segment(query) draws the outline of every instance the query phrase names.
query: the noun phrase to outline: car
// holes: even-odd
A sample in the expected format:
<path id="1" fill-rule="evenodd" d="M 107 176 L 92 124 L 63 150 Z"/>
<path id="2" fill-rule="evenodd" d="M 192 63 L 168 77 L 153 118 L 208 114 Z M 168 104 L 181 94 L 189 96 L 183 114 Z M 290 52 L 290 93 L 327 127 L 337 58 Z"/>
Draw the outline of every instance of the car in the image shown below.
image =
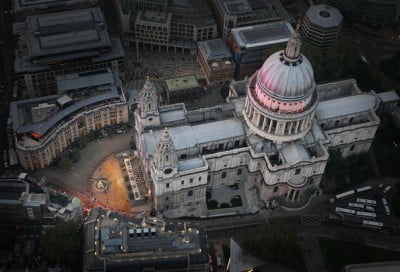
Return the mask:
<path id="1" fill-rule="evenodd" d="M 389 192 L 391 190 L 391 186 L 389 184 L 388 187 L 387 185 L 383 191 L 385 193 Z"/>
<path id="2" fill-rule="evenodd" d="M 365 210 L 369 212 L 375 212 L 375 209 L 373 207 L 369 206 L 365 206 Z"/>
<path id="3" fill-rule="evenodd" d="M 220 267 L 222 267 L 222 261 L 220 256 L 217 256 L 216 261 L 217 259 L 217 265 Z"/>
<path id="4" fill-rule="evenodd" d="M 384 184 L 382 183 L 378 185 L 379 190 L 380 189 L 384 187 Z"/>

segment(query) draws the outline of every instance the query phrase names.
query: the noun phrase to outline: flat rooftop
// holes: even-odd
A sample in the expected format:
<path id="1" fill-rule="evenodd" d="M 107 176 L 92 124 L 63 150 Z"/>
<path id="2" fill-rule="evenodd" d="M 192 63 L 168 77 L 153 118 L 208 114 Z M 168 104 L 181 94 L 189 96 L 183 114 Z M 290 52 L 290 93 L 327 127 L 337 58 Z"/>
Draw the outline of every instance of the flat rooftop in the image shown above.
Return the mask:
<path id="1" fill-rule="evenodd" d="M 98 72 L 77 73 L 75 74 L 68 74 L 64 75 L 56 76 L 56 80 L 58 93 L 64 93 L 68 91 L 76 89 L 75 90 L 88 88 L 94 86 L 100 86 L 113 84 L 115 83 L 114 76 L 110 71 L 102 73 Z"/>
<path id="2" fill-rule="evenodd" d="M 378 272 L 376 271 L 385 272 L 395 272 L 400 271 L 400 262 L 398 261 L 395 261 L 391 262 L 386 262 L 372 263 L 356 264 L 346 265 L 343 270 L 345 272 Z"/>
<path id="3" fill-rule="evenodd" d="M 26 21 L 29 32 L 35 34 L 27 40 L 28 52 L 29 56 L 33 58 L 42 57 L 57 54 L 67 53 L 73 51 L 85 50 L 110 46 L 110 39 L 105 28 L 106 24 L 104 16 L 99 8 L 87 9 L 47 14 L 35 16 L 29 16 Z"/>
<path id="4" fill-rule="evenodd" d="M 245 138 L 245 132 L 242 123 L 239 119 L 227 119 L 224 120 L 196 125 L 191 126 L 187 125 L 169 128 L 168 131 L 176 150 L 180 150 L 193 147 L 197 145 L 238 137 Z M 158 143 L 163 133 L 163 130 L 156 130 L 143 134 L 144 142 L 147 154 L 154 154 Z"/>
<path id="5" fill-rule="evenodd" d="M 65 61 L 69 61 L 81 58 L 90 58 L 95 62 L 99 62 L 124 57 L 124 52 L 121 44 L 118 38 L 110 38 L 107 31 L 107 25 L 103 14 L 99 7 L 61 12 L 45 14 L 34 16 L 28 16 L 25 22 L 17 23 L 13 24 L 13 32 L 18 38 L 18 46 L 14 68 L 17 73 L 26 71 L 39 70 L 43 69 L 54 63 Z"/>
<path id="6" fill-rule="evenodd" d="M 93 85 L 86 84 L 90 90 L 78 94 L 74 93 L 70 93 L 70 97 L 72 97 L 71 102 L 68 106 L 62 107 L 58 106 L 56 110 L 41 122 L 33 123 L 30 114 L 30 108 L 43 103 L 51 103 L 56 104 L 57 100 L 65 96 L 65 94 L 61 94 L 22 100 L 12 102 L 10 106 L 10 110 L 12 121 L 13 130 L 18 134 L 29 133 L 34 133 L 39 135 L 40 137 L 45 134 L 57 124 L 65 118 L 78 111 L 95 104 L 102 103 L 108 103 L 115 100 L 121 100 L 121 92 L 113 80 L 113 83 L 106 86 L 100 86 L 94 82 Z M 113 72 L 108 71 L 103 73 L 105 77 L 109 76 L 108 74 Z M 80 77 L 80 81 L 84 81 L 85 77 Z M 89 75 L 89 81 L 92 79 Z M 64 91 L 68 91 L 65 88 Z"/>
<path id="7" fill-rule="evenodd" d="M 192 158 L 184 160 L 179 160 L 178 163 L 178 170 L 181 171 L 186 171 L 199 168 L 206 166 L 206 164 L 205 160 L 199 157 L 197 158 Z"/>
<path id="8" fill-rule="evenodd" d="M 337 8 L 327 5 L 321 4 L 323 5 L 314 5 L 310 7 L 307 11 L 305 15 L 310 21 L 312 23 L 325 28 L 332 28 L 340 26 L 343 19 L 343 17 L 339 10 Z"/>
<path id="9" fill-rule="evenodd" d="M 400 100 L 400 98 L 398 94 L 394 91 L 388 91 L 386 92 L 382 92 L 377 94 L 377 95 L 381 100 L 383 103 L 394 102 L 399 102 Z"/>
<path id="10" fill-rule="evenodd" d="M 244 49 L 261 47 L 281 43 L 286 43 L 293 32 L 294 31 L 290 23 L 280 22 L 275 22 L 271 23 L 268 23 L 236 28 L 232 29 L 231 34 L 239 47 Z"/>
<path id="11" fill-rule="evenodd" d="M 322 120 L 347 115 L 364 112 L 371 110 L 374 110 L 378 103 L 376 95 L 365 94 L 361 94 L 357 95 L 328 100 L 319 102 L 318 106 L 316 110 L 316 116 L 317 120 Z"/>
<path id="12" fill-rule="evenodd" d="M 205 41 L 202 41 L 198 43 L 198 47 L 200 51 L 204 57 L 207 61 L 211 61 L 219 59 L 233 58 L 230 50 L 227 44 L 225 39 L 221 38 L 218 39 L 209 40 Z"/>
<path id="13" fill-rule="evenodd" d="M 171 92 L 182 90 L 199 87 L 199 84 L 196 77 L 192 75 L 193 76 L 187 76 L 176 78 L 168 79 L 164 82 L 166 82 L 168 91 Z"/>
<path id="14" fill-rule="evenodd" d="M 13 10 L 15 13 L 36 9 L 44 9 L 53 7 L 72 6 L 70 5 L 85 3 L 90 2 L 94 2 L 94 0 L 13 0 Z"/>
<path id="15" fill-rule="evenodd" d="M 168 264 L 183 266 L 190 264 L 203 263 L 208 263 L 208 257 L 207 242 L 204 227 L 198 224 L 174 223 L 165 224 L 165 228 L 155 225 L 148 225 L 144 226 L 139 220 L 130 218 L 99 209 L 93 209 L 90 213 L 84 225 L 85 238 L 84 243 L 85 261 L 86 269 L 100 265 L 111 271 L 126 271 L 128 266 L 130 271 L 142 271 L 145 266 L 150 264 L 159 267 L 172 267 Z"/>
<path id="16" fill-rule="evenodd" d="M 217 4 L 224 14 L 224 16 L 235 16 L 243 19 L 241 20 L 248 22 L 254 21 L 265 21 L 279 19 L 281 16 L 281 7 L 276 6 L 281 4 L 275 1 L 267 0 L 216 0 L 216 4 Z"/>

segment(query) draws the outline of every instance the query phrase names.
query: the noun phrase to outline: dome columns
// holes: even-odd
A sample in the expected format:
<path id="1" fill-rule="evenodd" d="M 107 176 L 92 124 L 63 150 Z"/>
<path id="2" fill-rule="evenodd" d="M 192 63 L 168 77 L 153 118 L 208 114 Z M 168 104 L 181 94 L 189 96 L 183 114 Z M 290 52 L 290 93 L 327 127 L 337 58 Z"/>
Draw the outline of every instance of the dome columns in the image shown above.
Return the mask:
<path id="1" fill-rule="evenodd" d="M 305 116 L 293 116 L 289 119 L 275 118 L 271 116 L 260 111 L 250 103 L 247 101 L 250 99 L 247 99 L 245 104 L 244 115 L 246 122 L 253 131 L 259 135 L 265 138 L 278 142 L 290 141 L 295 140 L 304 136 L 309 130 L 311 128 L 312 120 L 314 114 L 309 114 Z"/>

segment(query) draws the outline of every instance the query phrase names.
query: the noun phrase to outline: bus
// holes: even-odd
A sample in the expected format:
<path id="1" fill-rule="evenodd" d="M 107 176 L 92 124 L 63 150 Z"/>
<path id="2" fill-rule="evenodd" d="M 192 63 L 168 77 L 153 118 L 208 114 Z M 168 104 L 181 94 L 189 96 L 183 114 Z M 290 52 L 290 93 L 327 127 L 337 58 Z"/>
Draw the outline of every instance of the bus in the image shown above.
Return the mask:
<path id="1" fill-rule="evenodd" d="M 363 220 L 362 222 L 362 226 L 370 228 L 378 229 L 382 229 L 383 227 L 383 223 L 375 221 L 367 220 Z"/>
<path id="2" fill-rule="evenodd" d="M 376 218 L 376 213 L 369 212 L 357 211 L 356 214 L 357 217 L 368 218 Z"/>
<path id="3" fill-rule="evenodd" d="M 359 198 L 357 198 L 356 201 L 358 203 L 366 204 L 371 205 L 376 205 L 376 201 L 374 200 Z"/>
<path id="4" fill-rule="evenodd" d="M 348 203 L 348 207 L 362 209 L 366 208 L 365 207 L 363 204 L 355 203 L 350 203 L 352 202 Z"/>
<path id="5" fill-rule="evenodd" d="M 366 187 L 362 187 L 355 189 L 355 192 L 358 193 L 365 192 L 373 189 L 372 186 L 364 186 Z"/>
<path id="6" fill-rule="evenodd" d="M 353 195 L 355 192 L 355 190 L 349 190 L 351 191 L 347 191 L 336 195 L 335 198 L 336 200 L 349 196 Z"/>
<path id="7" fill-rule="evenodd" d="M 338 207 L 336 207 L 335 212 L 343 215 L 349 215 L 354 216 L 356 213 L 356 211 L 351 209 L 344 208 Z"/>
<path id="8" fill-rule="evenodd" d="M 386 215 L 389 216 L 391 215 L 391 213 L 390 209 L 388 205 L 385 205 L 384 207 Z"/>

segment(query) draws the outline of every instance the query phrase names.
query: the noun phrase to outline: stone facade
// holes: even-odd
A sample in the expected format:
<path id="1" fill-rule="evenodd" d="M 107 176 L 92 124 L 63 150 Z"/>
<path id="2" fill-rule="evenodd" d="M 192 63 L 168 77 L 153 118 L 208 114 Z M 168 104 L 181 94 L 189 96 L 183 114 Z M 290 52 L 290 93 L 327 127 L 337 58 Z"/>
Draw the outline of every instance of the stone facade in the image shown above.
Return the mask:
<path id="1" fill-rule="evenodd" d="M 316 85 L 313 78 L 312 68 L 305 56 L 300 53 L 300 37 L 298 28 L 289 41 L 286 50 L 277 52 L 268 59 L 260 70 L 249 79 L 231 82 L 227 103 L 215 107 L 189 111 L 181 104 L 152 107 L 149 112 L 149 105 L 158 105 L 157 97 L 148 93 L 156 87 L 148 80 L 143 89 L 139 109 L 135 112 L 136 120 L 136 138 L 139 157 L 155 201 L 155 208 L 166 216 L 174 217 L 174 211 L 185 210 L 184 216 L 197 215 L 207 217 L 210 213 L 205 204 L 208 193 L 221 186 L 237 186 L 242 188 L 243 212 L 255 212 L 263 208 L 279 206 L 290 209 L 298 209 L 307 205 L 312 197 L 319 193 L 319 187 L 329 157 L 328 148 L 338 148 L 344 157 L 368 151 L 379 124 L 379 119 L 375 113 L 380 101 L 374 92 L 362 93 L 358 88 L 354 80 L 349 80 L 322 85 Z"/>

